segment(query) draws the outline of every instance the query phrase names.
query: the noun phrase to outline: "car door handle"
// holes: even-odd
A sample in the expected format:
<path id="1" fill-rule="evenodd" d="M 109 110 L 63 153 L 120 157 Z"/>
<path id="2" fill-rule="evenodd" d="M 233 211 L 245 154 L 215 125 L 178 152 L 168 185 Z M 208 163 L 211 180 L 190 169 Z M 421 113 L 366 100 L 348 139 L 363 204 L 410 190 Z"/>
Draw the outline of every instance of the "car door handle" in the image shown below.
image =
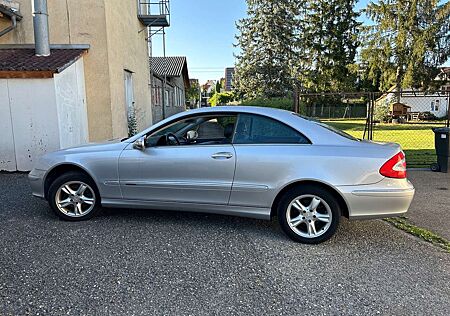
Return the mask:
<path id="1" fill-rule="evenodd" d="M 229 159 L 233 157 L 233 154 L 229 152 L 220 152 L 213 154 L 211 157 L 211 158 L 216 159 Z"/>

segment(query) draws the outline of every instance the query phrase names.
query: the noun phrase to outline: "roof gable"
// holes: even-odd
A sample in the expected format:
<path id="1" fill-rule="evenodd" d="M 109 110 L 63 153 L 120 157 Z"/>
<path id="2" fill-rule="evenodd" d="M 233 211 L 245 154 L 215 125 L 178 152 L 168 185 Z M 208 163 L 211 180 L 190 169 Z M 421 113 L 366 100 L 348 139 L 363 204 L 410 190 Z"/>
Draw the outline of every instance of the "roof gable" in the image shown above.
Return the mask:
<path id="1" fill-rule="evenodd" d="M 51 49 L 51 53 L 50 56 L 36 56 L 34 48 L 2 48 L 0 51 L 0 78 L 32 78 L 53 77 L 53 74 L 61 72 L 79 59 L 86 51 L 86 49 Z"/>
<path id="2" fill-rule="evenodd" d="M 187 61 L 186 57 L 182 56 L 172 56 L 170 57 L 150 57 L 150 72 L 158 76 L 163 77 L 165 73 L 167 77 L 182 77 L 185 83 L 185 86 L 188 87 L 190 86 L 188 70 L 187 65 Z"/>

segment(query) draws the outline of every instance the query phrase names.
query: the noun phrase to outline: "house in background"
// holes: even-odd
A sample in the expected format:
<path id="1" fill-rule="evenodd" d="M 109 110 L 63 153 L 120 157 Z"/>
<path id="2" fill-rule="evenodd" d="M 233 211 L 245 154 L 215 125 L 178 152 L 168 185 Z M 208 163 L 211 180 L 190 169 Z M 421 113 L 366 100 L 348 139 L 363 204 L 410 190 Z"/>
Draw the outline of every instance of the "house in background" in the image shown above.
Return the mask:
<path id="1" fill-rule="evenodd" d="M 48 88 L 43 90 L 52 93 L 68 91 L 60 88 L 69 81 L 60 79 L 76 68 L 78 86 L 84 85 L 85 94 L 78 106 L 86 109 L 87 125 L 86 134 L 79 138 L 79 142 L 107 140 L 128 136 L 129 112 L 135 113 L 139 130 L 152 124 L 152 120 L 149 61 L 148 27 L 154 20 L 148 12 L 143 14 L 142 4 L 136 1 L 73 0 L 57 1 L 48 1 L 48 30 L 50 42 L 59 45 L 53 46 L 49 56 L 29 57 L 38 60 L 34 68 L 30 60 L 24 60 L 24 65 L 14 64 L 15 54 L 22 56 L 28 54 L 34 45 L 33 13 L 35 0 L 0 0 L 0 45 L 5 63 L 3 70 L 12 70 L 14 74 L 2 74 L 10 87 L 29 93 L 18 99 L 2 99 L 2 106 L 9 104 L 12 114 L 28 116 L 24 111 L 45 111 L 40 99 L 35 98 L 33 94 L 39 92 L 32 89 L 32 85 L 38 86 L 38 81 L 46 81 L 46 87 L 54 85 L 53 89 Z M 27 144 L 16 144 L 15 148 L 26 145 L 28 163 L 16 167 L 20 170 L 26 170 L 43 151 L 35 149 L 41 142 L 48 146 L 46 150 L 55 150 L 54 142 L 45 136 L 37 139 L 30 137 Z M 55 120 L 49 120 L 43 115 L 31 117 L 24 125 L 30 135 L 36 135 L 34 128 L 47 124 L 48 129 Z M 74 61 L 65 54 L 60 55 L 59 49 L 81 49 L 83 53 Z M 59 61 L 66 61 L 70 66 L 64 70 L 60 67 Z M 8 109 L 4 108 L 0 118 L 9 115 Z M 1 125 L 3 136 L 6 132 L 5 125 Z M 58 108 L 62 103 L 55 101 L 54 107 Z M 33 76 L 38 76 L 40 80 L 30 81 Z M 22 79 L 12 78 L 20 73 Z M 77 90 L 75 94 L 82 96 L 83 92 Z M 70 98 L 71 96 L 61 94 L 61 98 Z M 49 78 L 41 78 L 44 71 Z M 68 145 L 63 142 L 58 145 L 62 147 Z M 22 152 L 16 152 L 14 156 L 20 156 Z M 4 152 L 5 148 L 1 147 L 0 152 Z M 13 49 L 14 55 L 8 53 Z M 11 11 L 17 16 L 12 17 Z M 2 97 L 6 98 L 3 90 Z"/>
<path id="2" fill-rule="evenodd" d="M 153 122 L 154 123 L 161 121 L 161 120 L 186 109 L 186 91 L 190 86 L 190 82 L 186 57 L 150 57 L 150 69 L 151 75 Z M 166 77 L 165 91 L 163 91 L 164 83 L 164 77 Z M 164 102 L 166 106 L 162 106 Z"/>
<path id="3" fill-rule="evenodd" d="M 401 93 L 398 93 L 395 86 L 391 87 L 389 90 L 376 100 L 376 105 L 384 106 L 388 106 L 393 113 L 393 104 L 402 104 L 409 110 L 405 118 L 410 119 L 417 119 L 429 113 L 438 118 L 447 117 L 450 103 L 450 67 L 440 67 L 440 73 L 436 76 L 435 80 L 441 88 L 434 92 L 425 92 L 418 89 L 403 89 Z"/>
<path id="4" fill-rule="evenodd" d="M 398 94 L 394 86 L 386 93 L 376 100 L 376 106 L 388 106 L 391 116 L 398 116 L 399 110 L 400 104 L 402 107 L 402 112 L 407 111 L 404 115 L 406 119 L 417 119 L 419 118 L 428 112 L 438 118 L 442 118 L 448 116 L 448 111 L 450 91 L 446 92 L 438 91 L 434 93 L 428 93 L 418 90 L 405 90 Z"/>

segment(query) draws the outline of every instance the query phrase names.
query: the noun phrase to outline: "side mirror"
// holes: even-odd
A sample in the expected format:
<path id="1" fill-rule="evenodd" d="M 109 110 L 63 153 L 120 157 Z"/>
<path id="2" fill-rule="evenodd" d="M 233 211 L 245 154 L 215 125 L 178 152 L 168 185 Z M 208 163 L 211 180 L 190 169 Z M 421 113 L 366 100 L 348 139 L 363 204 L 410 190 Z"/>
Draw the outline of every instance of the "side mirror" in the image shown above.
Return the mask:
<path id="1" fill-rule="evenodd" d="M 143 136 L 136 140 L 133 144 L 133 148 L 136 149 L 140 150 L 144 150 L 146 146 L 145 144 L 145 140 L 146 140 L 145 136 Z"/>
<path id="2" fill-rule="evenodd" d="M 198 132 L 193 130 L 189 130 L 191 131 L 188 131 L 186 135 L 186 139 L 190 142 L 195 141 L 198 137 Z"/>

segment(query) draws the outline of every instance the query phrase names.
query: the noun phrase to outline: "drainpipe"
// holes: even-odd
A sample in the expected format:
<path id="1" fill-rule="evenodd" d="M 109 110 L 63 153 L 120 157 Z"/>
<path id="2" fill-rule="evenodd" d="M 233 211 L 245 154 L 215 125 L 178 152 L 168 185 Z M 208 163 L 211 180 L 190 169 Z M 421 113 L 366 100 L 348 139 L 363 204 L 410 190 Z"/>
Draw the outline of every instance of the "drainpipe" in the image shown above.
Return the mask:
<path id="1" fill-rule="evenodd" d="M 35 46 L 35 52 L 36 56 L 50 56 L 49 34 L 48 25 L 48 21 L 47 0 L 34 0 L 33 24 L 34 28 Z"/>
<path id="2" fill-rule="evenodd" d="M 12 25 L 1 31 L 0 32 L 0 37 L 11 31 L 16 28 L 17 24 L 17 19 L 15 15 L 12 15 L 11 17 L 11 21 Z"/>

